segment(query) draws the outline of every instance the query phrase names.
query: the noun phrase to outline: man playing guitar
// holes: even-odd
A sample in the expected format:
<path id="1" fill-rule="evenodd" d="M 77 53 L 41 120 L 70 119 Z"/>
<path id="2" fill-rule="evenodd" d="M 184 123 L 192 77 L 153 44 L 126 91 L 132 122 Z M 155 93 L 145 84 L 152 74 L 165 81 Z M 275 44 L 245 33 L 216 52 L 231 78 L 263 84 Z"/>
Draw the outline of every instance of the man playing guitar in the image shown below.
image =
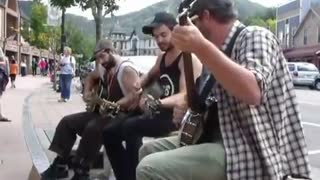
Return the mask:
<path id="1" fill-rule="evenodd" d="M 84 180 L 89 179 L 89 173 L 90 165 L 96 157 L 102 144 L 102 133 L 103 129 L 112 119 L 108 114 L 114 115 L 118 112 L 112 112 L 113 110 L 128 111 L 135 109 L 138 105 L 137 100 L 134 99 L 139 97 L 140 92 L 139 77 L 139 73 L 138 72 L 131 62 L 121 60 L 121 58 L 115 51 L 110 40 L 102 39 L 97 44 L 94 54 L 94 58 L 98 65 L 95 71 L 89 74 L 85 82 L 85 88 L 83 96 L 84 101 L 91 107 L 97 97 L 91 93 L 94 87 L 100 83 L 107 91 L 101 94 L 99 98 L 106 98 L 105 102 L 111 102 L 106 106 L 102 106 L 106 109 L 101 109 L 97 111 L 93 111 L 82 112 L 66 116 L 60 121 L 56 129 L 54 137 L 49 149 L 57 154 L 57 156 L 47 170 L 41 174 L 43 180 L 47 179 L 64 178 L 68 176 L 68 172 L 67 165 L 71 165 L 75 172 L 72 180 Z M 82 137 L 75 157 L 70 158 L 70 153 L 76 140 L 76 135 L 80 135 Z M 108 105 L 115 106 L 108 109 Z"/>
<path id="2" fill-rule="evenodd" d="M 135 116 L 125 119 L 122 123 L 116 126 L 108 126 L 104 132 L 104 143 L 108 156 L 116 177 L 119 180 L 135 180 L 135 170 L 138 163 L 138 153 L 139 149 L 142 144 L 142 139 L 144 136 L 151 137 L 157 137 L 166 136 L 171 132 L 178 128 L 172 120 L 173 108 L 178 103 L 182 101 L 185 95 L 185 75 L 182 60 L 181 51 L 175 48 L 171 41 L 171 35 L 173 27 L 177 24 L 175 17 L 171 14 L 164 12 L 160 12 L 155 15 L 154 20 L 149 24 L 144 26 L 142 30 L 146 35 L 152 35 L 161 51 L 155 64 L 148 73 L 141 78 L 141 87 L 145 90 L 151 85 L 156 82 L 160 85 L 163 92 L 159 97 L 150 97 L 142 96 L 140 106 L 143 111 L 152 113 Z M 199 60 L 194 57 L 193 61 L 195 72 L 195 78 L 200 75 L 202 66 Z M 126 143 L 125 147 L 122 145 L 124 140 Z"/>
<path id="3" fill-rule="evenodd" d="M 308 160 L 307 147 L 304 136 L 298 104 L 290 74 L 279 42 L 272 32 L 264 28 L 253 26 L 246 27 L 238 20 L 234 0 L 185 0 L 180 5 L 189 5 L 178 9 L 185 9 L 180 12 L 189 12 L 190 20 L 185 16 L 180 16 L 179 20 L 188 20 L 174 28 L 172 35 L 174 45 L 183 52 L 190 52 L 195 54 L 206 68 L 208 73 L 215 79 L 214 86 L 210 89 L 216 100 L 216 107 L 208 112 L 215 111 L 216 118 L 207 118 L 218 124 L 210 131 L 221 135 L 205 141 L 186 141 L 187 143 L 181 144 L 184 138 L 174 137 L 157 140 L 146 144 L 141 148 L 140 153 L 143 158 L 137 168 L 137 179 L 144 180 L 164 179 L 169 180 L 277 180 L 310 179 L 310 166 Z M 184 118 L 184 126 L 188 119 L 189 114 L 193 115 L 196 113 L 188 111 Z"/>

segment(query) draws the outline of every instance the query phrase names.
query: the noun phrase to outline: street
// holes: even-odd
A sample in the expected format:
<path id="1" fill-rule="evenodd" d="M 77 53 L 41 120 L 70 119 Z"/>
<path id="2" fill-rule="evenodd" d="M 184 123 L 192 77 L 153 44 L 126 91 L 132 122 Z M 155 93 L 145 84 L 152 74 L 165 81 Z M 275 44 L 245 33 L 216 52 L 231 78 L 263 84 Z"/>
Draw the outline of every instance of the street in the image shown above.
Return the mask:
<path id="1" fill-rule="evenodd" d="M 309 157 L 311 164 L 311 166 L 320 169 L 320 140 L 319 142 L 320 136 L 320 91 L 308 90 L 310 89 L 297 88 L 296 92 L 300 106 L 302 117 L 304 130 L 308 147 Z"/>

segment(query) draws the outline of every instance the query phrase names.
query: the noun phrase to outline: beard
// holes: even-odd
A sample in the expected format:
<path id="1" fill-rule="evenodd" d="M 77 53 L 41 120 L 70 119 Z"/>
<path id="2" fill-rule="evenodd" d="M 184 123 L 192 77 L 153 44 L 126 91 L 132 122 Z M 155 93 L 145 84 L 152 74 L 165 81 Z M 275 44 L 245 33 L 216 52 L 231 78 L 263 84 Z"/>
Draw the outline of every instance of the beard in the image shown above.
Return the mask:
<path id="1" fill-rule="evenodd" d="M 102 64 L 103 67 L 108 71 L 111 69 L 116 66 L 116 61 L 114 56 L 110 54 L 109 53 L 109 57 L 108 61 L 107 61 L 103 63 Z"/>
<path id="2" fill-rule="evenodd" d="M 173 47 L 174 47 L 172 43 L 169 43 L 168 45 L 165 43 L 160 43 L 162 44 L 158 44 L 158 48 L 159 47 L 161 51 L 166 52 L 167 52 L 173 49 Z"/>

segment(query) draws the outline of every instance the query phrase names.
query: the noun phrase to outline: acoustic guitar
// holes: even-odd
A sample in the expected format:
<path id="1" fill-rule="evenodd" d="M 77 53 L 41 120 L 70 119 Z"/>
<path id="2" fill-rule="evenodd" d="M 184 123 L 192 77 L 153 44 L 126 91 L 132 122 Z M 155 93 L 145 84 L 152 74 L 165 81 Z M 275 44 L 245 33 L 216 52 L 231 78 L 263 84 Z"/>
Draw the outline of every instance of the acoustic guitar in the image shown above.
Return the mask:
<path id="1" fill-rule="evenodd" d="M 97 86 L 94 87 L 92 91 L 92 96 L 91 94 L 90 100 L 86 105 L 86 111 L 89 112 L 94 112 L 98 113 L 103 116 L 105 116 L 112 117 L 112 118 L 116 117 L 120 110 L 120 106 L 117 103 L 109 101 L 105 98 L 106 96 L 107 91 L 102 84 L 102 80 L 100 80 Z"/>

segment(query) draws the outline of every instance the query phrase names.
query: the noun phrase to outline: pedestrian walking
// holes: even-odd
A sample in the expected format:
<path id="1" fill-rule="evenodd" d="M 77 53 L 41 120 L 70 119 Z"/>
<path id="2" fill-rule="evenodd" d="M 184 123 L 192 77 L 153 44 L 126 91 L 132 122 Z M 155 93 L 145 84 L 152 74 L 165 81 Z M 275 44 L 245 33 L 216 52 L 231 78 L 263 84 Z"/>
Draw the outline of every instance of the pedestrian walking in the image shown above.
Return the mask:
<path id="1" fill-rule="evenodd" d="M 72 53 L 72 49 L 69 47 L 65 47 L 64 49 L 64 53 L 59 63 L 60 67 L 60 82 L 61 94 L 61 98 L 57 101 L 62 102 L 66 102 L 70 99 L 71 89 L 71 85 L 72 79 L 74 75 L 75 71 L 75 58 L 71 55 Z"/>
<path id="2" fill-rule="evenodd" d="M 35 58 L 33 58 L 32 63 L 32 74 L 33 76 L 37 75 L 37 66 L 38 66 L 37 62 Z"/>
<path id="3" fill-rule="evenodd" d="M 22 77 L 26 76 L 26 72 L 27 68 L 26 60 L 24 59 L 23 58 L 20 65 L 21 69 L 21 75 Z"/>
<path id="4" fill-rule="evenodd" d="M 10 66 L 10 74 L 11 88 L 16 88 L 15 82 L 18 71 L 18 66 L 15 59 L 12 57 L 11 63 Z"/>

